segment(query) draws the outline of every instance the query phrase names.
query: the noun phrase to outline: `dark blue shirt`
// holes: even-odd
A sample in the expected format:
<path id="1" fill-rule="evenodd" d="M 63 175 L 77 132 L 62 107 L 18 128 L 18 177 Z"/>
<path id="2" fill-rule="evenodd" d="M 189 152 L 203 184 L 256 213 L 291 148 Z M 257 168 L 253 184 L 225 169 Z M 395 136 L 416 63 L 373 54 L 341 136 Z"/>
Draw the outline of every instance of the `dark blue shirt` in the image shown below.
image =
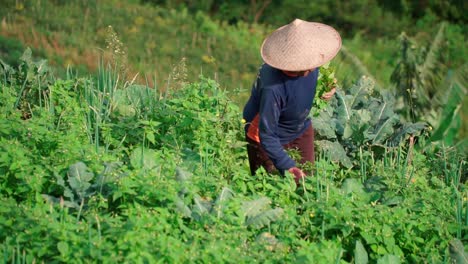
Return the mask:
<path id="1" fill-rule="evenodd" d="M 278 170 L 283 171 L 296 166 L 295 162 L 288 156 L 282 145 L 290 142 L 302 135 L 311 123 L 309 116 L 315 95 L 318 72 L 318 68 L 304 77 L 290 77 L 281 71 L 263 63 L 252 89 L 251 95 L 244 108 L 243 117 L 247 122 L 251 122 L 258 113 L 260 115 L 259 126 L 259 132 L 260 142 L 275 166 Z"/>

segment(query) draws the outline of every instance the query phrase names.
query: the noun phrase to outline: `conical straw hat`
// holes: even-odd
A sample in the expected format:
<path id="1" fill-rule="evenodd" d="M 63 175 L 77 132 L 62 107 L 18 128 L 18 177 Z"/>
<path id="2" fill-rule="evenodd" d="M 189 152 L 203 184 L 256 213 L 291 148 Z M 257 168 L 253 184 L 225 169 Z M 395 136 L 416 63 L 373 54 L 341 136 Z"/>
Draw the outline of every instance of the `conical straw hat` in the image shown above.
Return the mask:
<path id="1" fill-rule="evenodd" d="M 333 28 L 327 25 L 321 23 L 304 21 L 296 18 L 294 21 L 276 30 L 264 40 L 261 49 L 261 55 L 265 63 L 277 69 L 291 71 L 303 71 L 312 69 L 321 66 L 335 57 L 341 47 L 341 38 L 338 32 Z"/>

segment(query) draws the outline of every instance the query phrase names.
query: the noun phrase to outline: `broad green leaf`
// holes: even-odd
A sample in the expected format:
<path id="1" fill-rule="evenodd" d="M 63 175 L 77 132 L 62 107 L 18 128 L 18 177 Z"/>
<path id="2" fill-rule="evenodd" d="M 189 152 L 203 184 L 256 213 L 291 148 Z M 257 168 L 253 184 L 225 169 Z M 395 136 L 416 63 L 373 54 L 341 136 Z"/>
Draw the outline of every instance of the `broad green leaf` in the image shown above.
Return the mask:
<path id="1" fill-rule="evenodd" d="M 324 111 L 322 111 L 317 117 L 313 117 L 312 121 L 313 123 L 313 127 L 314 129 L 319 135 L 328 139 L 335 139 L 336 137 L 336 126 L 334 122 L 332 122 L 332 118 L 328 112 Z"/>
<path id="2" fill-rule="evenodd" d="M 155 144 L 156 142 L 154 134 L 152 131 L 147 131 L 145 135 L 146 135 L 146 138 L 150 143 Z"/>
<path id="3" fill-rule="evenodd" d="M 212 207 L 212 202 L 209 200 L 204 199 L 199 196 L 200 195 L 195 195 L 194 198 L 194 204 L 192 207 L 192 217 L 197 220 L 199 220 L 203 217 L 202 216 L 207 214 L 211 211 Z"/>
<path id="4" fill-rule="evenodd" d="M 69 180 L 70 182 L 70 177 L 75 179 L 79 182 L 88 182 L 92 180 L 94 176 L 94 174 L 93 173 L 89 171 L 88 167 L 82 162 L 77 162 L 69 167 L 68 176 L 69 176 Z M 70 183 L 71 188 L 76 188 L 77 186 Z"/>
<path id="5" fill-rule="evenodd" d="M 212 210 L 213 214 L 214 212 L 218 218 L 222 216 L 223 207 L 226 202 L 234 196 L 234 192 L 230 189 L 226 187 L 223 187 L 223 188 L 215 201 Z"/>
<path id="6" fill-rule="evenodd" d="M 465 264 L 468 263 L 468 253 L 465 251 L 463 243 L 458 239 L 452 239 L 449 243 L 450 258 L 455 262 L 453 263 L 461 264 L 461 263 Z"/>
<path id="7" fill-rule="evenodd" d="M 178 198 L 175 202 L 176 208 L 178 212 L 182 214 L 182 216 L 186 217 L 190 217 L 192 216 L 192 212 L 188 206 L 184 203 L 182 199 Z"/>
<path id="8" fill-rule="evenodd" d="M 120 89 L 115 91 L 112 98 L 114 109 L 120 114 L 124 116 L 132 116 L 140 112 L 141 110 L 150 105 L 152 100 L 154 100 L 154 92 L 146 86 L 140 85 L 131 85 L 123 89 Z"/>
<path id="9" fill-rule="evenodd" d="M 336 127 L 342 127 L 344 128 L 351 118 L 355 109 L 363 108 L 359 105 L 366 105 L 369 100 L 370 93 L 373 92 L 374 82 L 368 78 L 363 77 L 354 85 L 349 89 L 348 94 L 345 94 L 344 91 L 339 90 L 336 92 L 337 104 L 336 109 L 337 119 L 340 124 Z"/>
<path id="10" fill-rule="evenodd" d="M 50 195 L 45 194 L 41 194 L 41 195 L 43 198 L 45 200 L 50 203 L 52 203 L 60 206 L 62 205 L 65 207 L 78 209 L 79 207 L 79 206 L 76 202 L 72 202 L 61 199 Z M 65 197 L 67 197 L 66 195 Z"/>
<path id="11" fill-rule="evenodd" d="M 369 110 L 365 109 L 360 109 L 356 111 L 355 110 L 355 115 L 356 114 L 358 118 L 357 120 L 360 125 L 361 126 L 365 124 L 368 124 L 371 119 L 371 112 Z"/>
<path id="12" fill-rule="evenodd" d="M 451 87 L 450 92 L 447 96 L 447 100 L 443 108 L 438 127 L 435 130 L 431 138 L 432 143 L 433 142 L 441 140 L 448 144 L 453 144 L 453 139 L 459 131 L 458 127 L 461 119 L 459 114 L 466 96 L 467 91 L 460 82 L 454 82 Z M 456 127 L 453 129 L 449 129 L 454 126 Z"/>
<path id="13" fill-rule="evenodd" d="M 315 141 L 315 142 L 321 151 L 322 151 L 327 155 L 330 160 L 337 162 L 339 162 L 348 168 L 352 167 L 352 163 L 350 159 L 346 154 L 346 152 L 343 147 L 339 142 L 336 141 L 320 140 Z"/>
<path id="14" fill-rule="evenodd" d="M 272 251 L 279 249 L 286 249 L 284 246 L 275 236 L 268 232 L 264 232 L 262 233 L 256 237 L 255 242 L 256 242 L 264 246 L 267 250 Z"/>
<path id="15" fill-rule="evenodd" d="M 29 65 L 32 64 L 32 52 L 30 48 L 28 47 L 27 46 L 26 50 L 25 50 L 20 58 L 21 61 L 25 62 Z"/>
<path id="16" fill-rule="evenodd" d="M 422 122 L 417 122 L 419 123 L 409 123 L 403 124 L 403 126 L 398 129 L 391 137 L 389 140 L 388 145 L 392 147 L 394 147 L 399 146 L 402 141 L 405 140 L 408 135 L 417 135 L 423 130 L 427 127 L 427 124 Z"/>
<path id="17" fill-rule="evenodd" d="M 365 134 L 369 127 L 369 122 L 371 119 L 370 111 L 363 109 L 354 110 L 352 114 L 351 118 L 348 122 L 345 129 L 345 133 L 342 138 L 346 139 L 351 138 L 353 142 L 354 142 L 358 145 L 364 144 L 365 140 Z"/>
<path id="18" fill-rule="evenodd" d="M 338 104 L 336 109 L 339 120 L 341 124 L 345 124 L 351 117 L 352 111 L 351 107 L 346 99 L 346 94 L 343 92 L 337 89 L 336 94 Z"/>
<path id="19" fill-rule="evenodd" d="M 242 212 L 245 217 L 250 217 L 258 215 L 259 213 L 263 211 L 267 208 L 271 202 L 269 198 L 265 197 L 261 197 L 261 198 L 251 201 L 244 201 L 241 208 Z"/>
<path id="20" fill-rule="evenodd" d="M 379 144 L 384 144 L 387 139 L 393 134 L 394 130 L 394 126 L 398 123 L 399 119 L 397 115 L 392 115 L 392 116 L 386 119 L 380 119 L 378 123 L 372 130 L 367 132 L 365 136 L 366 136 L 367 139 L 371 140 L 372 144 L 376 145 Z"/>
<path id="21" fill-rule="evenodd" d="M 392 196 L 388 198 L 385 198 L 382 203 L 383 204 L 389 206 L 394 206 L 402 203 L 404 199 L 402 196 Z"/>
<path id="22" fill-rule="evenodd" d="M 395 97 L 390 91 L 385 90 L 380 92 L 380 96 L 370 98 L 369 103 L 366 107 L 370 111 L 372 112 L 372 119 L 370 122 L 372 127 L 376 125 L 383 120 L 385 120 L 395 115 L 394 110 L 393 112 L 395 101 Z"/>
<path id="23" fill-rule="evenodd" d="M 252 226 L 256 228 L 260 228 L 267 225 L 276 220 L 279 219 L 283 212 L 283 208 L 274 208 L 276 209 L 271 209 L 247 218 L 246 223 L 247 225 Z"/>
<path id="24" fill-rule="evenodd" d="M 61 241 L 57 243 L 57 248 L 59 251 L 61 255 L 66 256 L 69 254 L 69 247 L 67 243 L 63 241 Z"/>
<path id="25" fill-rule="evenodd" d="M 68 187 L 65 187 L 64 190 L 64 197 L 68 198 L 73 201 L 74 199 L 75 201 L 75 195 L 74 195 L 72 190 Z"/>
<path id="26" fill-rule="evenodd" d="M 118 173 L 118 169 L 123 165 L 123 163 L 119 161 L 115 161 L 117 162 L 104 162 L 104 168 L 102 172 L 97 176 L 96 184 L 94 185 L 99 186 L 101 186 L 106 183 L 110 182 L 116 177 L 111 175 L 121 174 L 122 173 Z"/>
<path id="27" fill-rule="evenodd" d="M 367 264 L 368 262 L 368 255 L 366 250 L 360 240 L 356 240 L 355 247 L 354 256 L 355 260 L 355 264 Z"/>
<path id="28" fill-rule="evenodd" d="M 207 213 L 211 210 L 212 204 L 210 200 L 203 199 L 203 198 L 198 195 L 195 195 L 194 198 L 194 203 L 193 211 L 195 211 L 199 212 L 203 214 Z"/>
<path id="29" fill-rule="evenodd" d="M 388 254 L 382 257 L 377 260 L 377 264 L 400 264 L 401 262 L 399 257 L 394 255 Z"/>
<path id="30" fill-rule="evenodd" d="M 354 133 L 352 125 L 350 123 L 346 123 L 344 127 L 344 130 L 342 135 L 343 137 L 343 139 L 348 139 L 352 137 L 353 135 L 353 131 Z"/>
<path id="31" fill-rule="evenodd" d="M 343 183 L 341 189 L 344 193 L 345 194 L 355 193 L 356 194 L 361 194 L 365 193 L 364 191 L 363 184 L 358 181 L 357 179 L 351 178 L 347 178 Z"/>
<path id="32" fill-rule="evenodd" d="M 87 167 L 83 162 L 77 162 L 69 167 L 68 174 L 68 182 L 72 190 L 76 192 L 80 197 L 79 198 L 81 199 L 85 197 L 85 194 L 91 185 L 90 181 L 94 178 L 94 175 Z M 69 196 L 70 194 L 66 195 Z"/>
<path id="33" fill-rule="evenodd" d="M 176 170 L 176 177 L 175 177 L 178 182 L 184 182 L 188 181 L 191 177 L 192 175 L 188 172 L 179 167 L 177 167 Z"/>
<path id="34" fill-rule="evenodd" d="M 134 149 L 130 156 L 130 162 L 132 166 L 136 168 L 140 168 L 149 171 L 153 170 L 161 165 L 158 163 L 159 157 L 159 155 L 155 150 L 146 148 L 140 146 L 140 147 Z"/>

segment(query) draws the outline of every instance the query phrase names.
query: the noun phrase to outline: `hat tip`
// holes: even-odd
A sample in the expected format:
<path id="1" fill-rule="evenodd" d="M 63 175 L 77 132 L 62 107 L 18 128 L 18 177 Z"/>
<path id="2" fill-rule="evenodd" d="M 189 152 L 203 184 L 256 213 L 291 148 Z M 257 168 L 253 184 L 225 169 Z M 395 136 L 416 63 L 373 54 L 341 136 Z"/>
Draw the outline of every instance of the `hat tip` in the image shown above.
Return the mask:
<path id="1" fill-rule="evenodd" d="M 303 20 L 297 18 L 291 23 L 295 26 L 297 26 L 304 22 Z"/>

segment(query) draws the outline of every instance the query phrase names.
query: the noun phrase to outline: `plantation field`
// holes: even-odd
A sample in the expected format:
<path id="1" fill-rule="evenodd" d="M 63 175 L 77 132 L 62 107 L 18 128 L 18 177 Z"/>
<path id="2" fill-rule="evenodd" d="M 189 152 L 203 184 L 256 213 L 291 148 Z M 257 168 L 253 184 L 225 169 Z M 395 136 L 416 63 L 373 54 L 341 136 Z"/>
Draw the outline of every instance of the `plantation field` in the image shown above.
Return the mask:
<path id="1" fill-rule="evenodd" d="M 230 97 L 241 106 L 245 101 L 262 60 L 258 51 L 263 39 L 275 28 L 270 24 L 254 24 L 241 20 L 235 24 L 228 23 L 227 18 L 241 11 L 233 7 L 216 17 L 209 16 L 203 9 L 204 1 L 191 3 L 200 9 L 176 6 L 183 1 L 130 0 L 126 1 L 104 0 L 100 1 L 26 0 L 4 0 L 0 9 L 0 54 L 8 64 L 16 64 L 25 49 L 30 46 L 38 58 L 47 58 L 56 73 L 63 77 L 67 67 L 72 67 L 85 74 L 95 72 L 98 68 L 100 57 L 120 60 L 123 73 L 130 79 L 137 78 L 140 82 L 159 89 L 165 89 L 176 65 L 185 57 L 188 79 L 195 80 L 199 73 L 216 80 L 224 90 L 237 91 Z M 341 82 L 351 86 L 361 75 L 372 76 L 381 88 L 391 88 L 390 78 L 398 60 L 401 56 L 399 35 L 404 31 L 413 41 L 411 47 L 419 64 L 423 61 L 434 40 L 440 25 L 444 20 L 430 13 L 415 21 L 382 12 L 373 0 L 344 4 L 338 4 L 337 10 L 328 10 L 344 25 L 335 25 L 336 21 L 331 21 L 342 35 L 344 47 L 333 62 L 337 68 L 336 72 Z M 440 48 L 444 62 L 450 70 L 455 70 L 466 63 L 468 52 L 465 42 L 467 32 L 462 23 L 446 23 Z M 310 2 L 308 7 L 301 7 L 300 1 L 283 1 L 285 6 L 269 12 L 286 12 L 286 6 L 292 7 L 291 14 L 283 14 L 283 23 L 289 23 L 294 16 L 319 12 L 310 19 L 318 21 L 329 19 L 330 14 L 313 5 L 323 6 L 328 1 Z M 109 25 L 118 38 L 117 44 L 109 33 Z M 444 69 L 440 68 L 443 78 L 447 77 Z M 265 19 L 275 19 L 268 12 Z M 439 69 L 440 64 L 431 65 Z M 113 53 L 117 47 L 120 53 Z M 446 12 L 454 10 L 445 8 Z M 333 1 L 327 3 L 332 6 Z"/>
<path id="2" fill-rule="evenodd" d="M 240 110 L 214 80 L 202 77 L 195 81 L 175 78 L 169 90 L 151 89 L 144 85 L 119 80 L 115 70 L 103 64 L 96 76 L 82 77 L 70 71 L 64 80 L 50 74 L 46 61 L 34 61 L 27 50 L 16 68 L 3 64 L 0 70 L 0 242 L 0 257 L 7 263 L 109 262 L 166 263 L 206 262 L 211 263 L 442 263 L 466 263 L 468 210 L 465 157 L 439 143 L 425 123 L 406 123 L 394 110 L 392 94 L 376 91 L 372 79 L 362 78 L 351 87 L 338 91 L 337 97 L 315 117 L 319 152 L 312 174 L 297 187 L 291 174 L 284 177 L 259 171 L 256 176 L 249 175 Z"/>
<path id="3" fill-rule="evenodd" d="M 0 4 L 0 259 L 5 263 L 423 263 L 468 263 L 468 121 L 468 75 L 465 6 L 459 2 L 363 0 L 335 1 L 200 1 L 132 0 L 124 1 L 2 0 Z M 337 57 L 319 70 L 318 93 L 336 76 L 338 88 L 334 97 L 328 102 L 315 98 L 311 116 L 315 132 L 316 162 L 300 168 L 312 172 L 297 186 L 292 175 L 270 174 L 261 169 L 252 177 L 248 164 L 242 110 L 261 62 L 259 48 L 265 36 L 278 26 L 291 21 L 293 15 L 328 23 L 339 29 L 344 44 Z M 289 151 L 291 158 L 300 159 L 298 152 Z"/>

